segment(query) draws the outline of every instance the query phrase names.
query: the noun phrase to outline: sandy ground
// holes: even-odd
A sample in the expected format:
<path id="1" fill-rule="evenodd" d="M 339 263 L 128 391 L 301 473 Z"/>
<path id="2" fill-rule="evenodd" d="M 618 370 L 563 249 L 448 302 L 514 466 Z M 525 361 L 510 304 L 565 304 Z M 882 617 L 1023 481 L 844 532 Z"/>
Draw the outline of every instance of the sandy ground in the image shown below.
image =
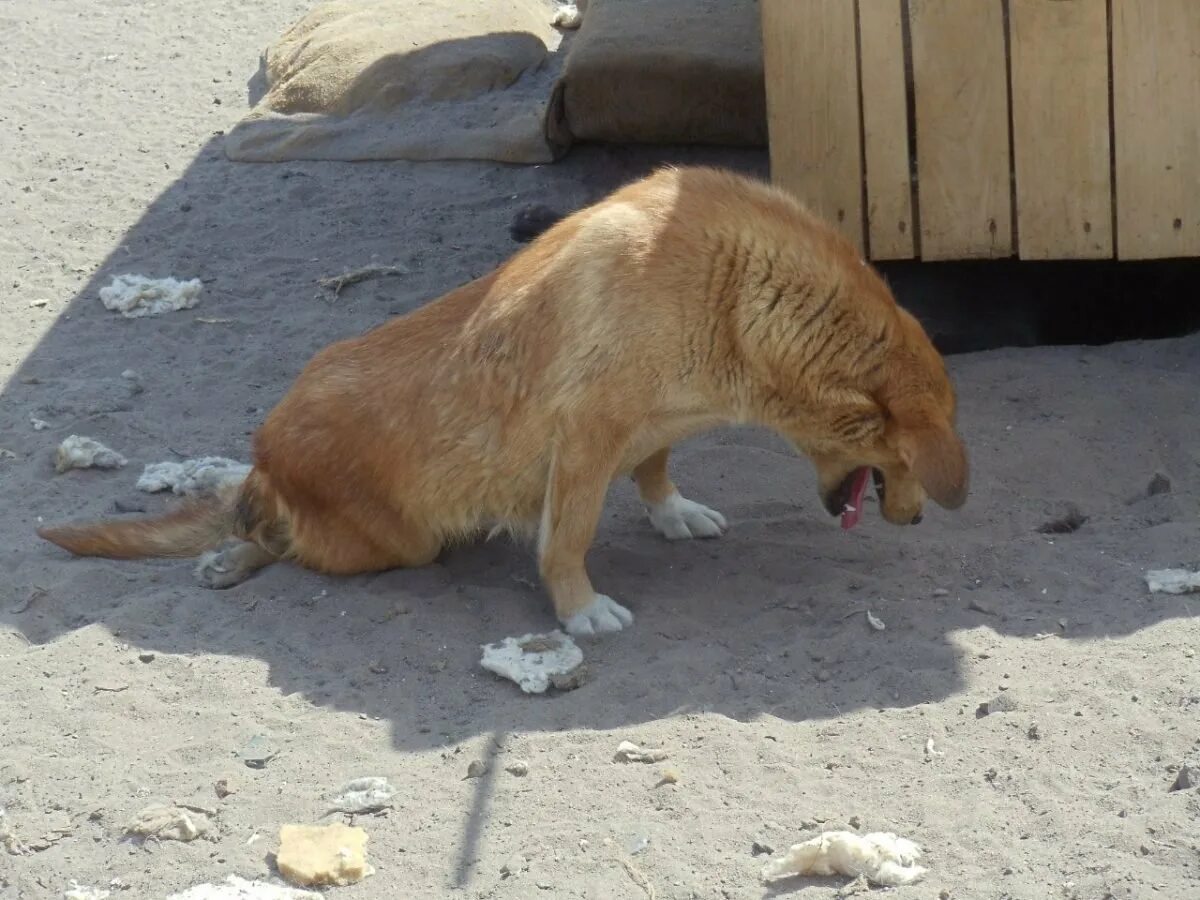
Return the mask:
<path id="1" fill-rule="evenodd" d="M 387 775 L 401 792 L 390 815 L 360 817 L 378 874 L 336 897 L 685 898 L 833 897 L 844 878 L 763 886 L 753 841 L 780 849 L 825 827 L 893 830 L 926 846 L 929 878 L 896 898 L 1200 897 L 1200 793 L 1168 791 L 1180 763 L 1200 763 L 1200 599 L 1146 594 L 1145 569 L 1200 563 L 1200 338 L 1089 349 L 1002 351 L 952 358 L 976 474 L 971 502 L 957 515 L 932 510 L 920 528 L 892 529 L 875 516 L 848 535 L 820 511 L 809 468 L 773 437 L 753 432 L 711 434 L 680 449 L 675 472 L 687 494 L 723 509 L 734 525 L 722 542 L 671 546 L 654 535 L 626 484 L 615 487 L 590 564 L 597 584 L 637 612 L 633 631 L 585 646 L 593 679 L 572 693 L 532 698 L 478 669 L 479 643 L 552 626 L 528 551 L 501 542 L 459 549 L 427 569 L 337 581 L 279 565 L 228 593 L 200 590 L 187 563 L 73 560 L 33 536 L 38 520 L 113 513 L 116 500 L 155 509 L 163 502 L 133 490 L 143 464 L 187 455 L 247 456 L 250 432 L 316 348 L 400 314 L 495 264 L 515 249 L 505 229 L 514 211 L 531 201 L 573 207 L 646 170 L 646 154 L 590 149 L 552 168 L 399 164 L 239 166 L 223 160 L 215 134 L 241 115 L 259 49 L 305 8 L 305 2 L 8 0 L 0 5 L 0 209 L 0 444 L 14 455 L 0 462 L 0 807 L 31 854 L 0 857 L 0 898 L 60 897 L 72 878 L 122 897 L 154 898 L 229 874 L 269 878 L 280 824 L 316 821 L 329 794 L 355 775 Z M 204 279 L 196 310 L 127 321 L 102 308 L 97 289 L 122 271 Z M 209 838 L 140 846 L 120 839 L 128 817 L 157 799 L 214 809 Z M 52 474 L 52 448 L 72 432 L 99 438 L 131 459 L 123 471 Z M 336 302 L 320 294 L 315 279 L 372 262 L 408 266 L 410 275 L 349 287 Z M 611 760 L 621 739 L 669 749 L 666 764 L 621 766 Z M 1074 502 L 1089 519 L 1076 534 L 1042 535 L 1036 529 Z M 248 769 L 234 754 L 260 733 L 280 751 L 263 769 Z M 1004 692 L 1016 709 L 977 718 L 977 707 Z M 718 157 L 762 172 L 761 154 Z M 1161 471 L 1171 490 L 1150 496 L 1146 485 Z M 465 779 L 474 759 L 491 763 L 484 778 Z M 223 778 L 237 792 L 219 800 L 212 785 Z M 529 763 L 524 778 L 505 771 L 515 759 Z M 679 783 L 655 788 L 666 765 Z M 120 374 L 139 371 L 140 394 Z M 868 608 L 888 627 L 871 630 Z"/>

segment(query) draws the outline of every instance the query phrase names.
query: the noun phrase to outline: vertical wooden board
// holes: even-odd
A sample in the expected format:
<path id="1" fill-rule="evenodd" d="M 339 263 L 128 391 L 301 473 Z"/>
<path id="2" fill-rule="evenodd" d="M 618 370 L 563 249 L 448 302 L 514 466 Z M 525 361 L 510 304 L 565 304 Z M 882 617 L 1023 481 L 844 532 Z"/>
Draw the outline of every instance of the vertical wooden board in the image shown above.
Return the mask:
<path id="1" fill-rule="evenodd" d="M 1200 0 L 1113 0 L 1113 100 L 1116 172 L 1117 252 L 1121 259 L 1163 258 L 1200 255 L 1200 50 Z"/>
<path id="2" fill-rule="evenodd" d="M 863 246 L 862 161 L 854 2 L 843 0 L 762 0 L 761 13 L 772 180 L 842 230 L 861 250 Z"/>
<path id="3" fill-rule="evenodd" d="M 1012 122 L 1016 191 L 1018 255 L 1024 259 L 1108 258 L 1112 256 L 1112 185 L 1108 77 L 1108 20 L 1106 0 L 1010 0 Z"/>
<path id="4" fill-rule="evenodd" d="M 861 89 L 867 204 L 866 216 L 869 252 L 873 260 L 911 259 L 915 254 L 915 235 L 913 218 L 909 126 L 901 0 L 860 0 L 859 15 Z"/>
<path id="5" fill-rule="evenodd" d="M 918 195 L 922 258 L 930 260 L 1008 257 L 1012 252 L 1012 235 L 1007 62 L 1002 0 L 909 0 L 915 98 L 918 171 Z"/>

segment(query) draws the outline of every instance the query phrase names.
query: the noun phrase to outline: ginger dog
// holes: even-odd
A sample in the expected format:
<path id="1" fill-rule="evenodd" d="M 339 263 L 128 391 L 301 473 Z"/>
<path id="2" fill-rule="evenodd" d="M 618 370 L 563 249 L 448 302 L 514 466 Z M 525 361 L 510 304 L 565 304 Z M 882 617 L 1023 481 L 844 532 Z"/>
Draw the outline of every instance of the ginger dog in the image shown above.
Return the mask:
<path id="1" fill-rule="evenodd" d="M 616 631 L 633 623 L 629 610 L 593 588 L 584 562 L 612 479 L 631 473 L 654 527 L 669 539 L 718 537 L 727 527 L 722 514 L 681 496 L 667 474 L 670 445 L 711 427 L 752 422 L 776 430 L 814 462 L 824 507 L 848 528 L 857 524 L 872 474 L 884 519 L 895 524 L 917 523 L 927 496 L 949 510 L 963 505 L 968 491 L 968 460 L 955 428 L 955 395 L 941 358 L 916 320 L 898 307 L 883 281 L 846 240 L 781 191 L 727 172 L 701 168 L 663 169 L 560 221 L 499 268 L 414 312 L 317 353 L 255 436 L 253 469 L 244 483 L 156 518 L 43 528 L 38 534 L 76 554 L 117 558 L 200 555 L 234 536 L 241 542 L 203 558 L 197 573 L 208 587 L 229 587 L 280 558 L 326 573 L 348 574 L 429 564 L 448 543 L 490 529 L 536 532 L 540 573 L 559 619 L 574 636 Z"/>

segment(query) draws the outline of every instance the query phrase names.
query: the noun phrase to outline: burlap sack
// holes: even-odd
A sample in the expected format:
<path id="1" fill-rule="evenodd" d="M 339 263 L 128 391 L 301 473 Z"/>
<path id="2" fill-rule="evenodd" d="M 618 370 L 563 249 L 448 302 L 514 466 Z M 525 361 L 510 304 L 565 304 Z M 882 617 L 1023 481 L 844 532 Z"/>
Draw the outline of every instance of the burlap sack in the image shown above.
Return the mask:
<path id="1" fill-rule="evenodd" d="M 580 29 L 570 48 L 563 81 L 564 110 L 568 131 L 577 139 L 616 142 L 679 143 L 766 146 L 767 136 L 759 9 L 757 0 L 590 0 Z"/>
<path id="2" fill-rule="evenodd" d="M 329 0 L 318 5 L 265 52 L 263 63 L 267 91 L 251 113 L 228 133 L 224 147 L 229 158 L 244 161 L 407 159 L 485 159 L 517 163 L 547 163 L 562 153 L 568 143 L 554 110 L 555 58 L 550 51 L 558 46 L 561 34 L 550 24 L 556 5 L 550 0 Z"/>

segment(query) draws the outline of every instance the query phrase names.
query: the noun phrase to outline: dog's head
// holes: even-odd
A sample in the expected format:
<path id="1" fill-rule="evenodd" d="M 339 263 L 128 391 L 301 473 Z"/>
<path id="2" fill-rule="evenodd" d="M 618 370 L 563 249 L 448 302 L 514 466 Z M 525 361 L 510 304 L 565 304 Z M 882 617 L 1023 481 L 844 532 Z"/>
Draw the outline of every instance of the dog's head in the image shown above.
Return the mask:
<path id="1" fill-rule="evenodd" d="M 841 387 L 822 392 L 823 402 L 808 405 L 803 423 L 796 420 L 788 432 L 816 466 L 822 504 L 831 515 L 841 516 L 844 529 L 854 527 L 861 517 L 868 488 L 873 482 L 883 518 L 891 524 L 903 525 L 920 523 L 927 498 L 949 510 L 963 506 L 969 487 L 969 464 L 964 446 L 955 428 L 956 398 L 943 361 L 917 321 L 897 307 L 898 315 L 886 329 L 888 349 L 859 373 L 849 369 L 840 374 Z"/>

